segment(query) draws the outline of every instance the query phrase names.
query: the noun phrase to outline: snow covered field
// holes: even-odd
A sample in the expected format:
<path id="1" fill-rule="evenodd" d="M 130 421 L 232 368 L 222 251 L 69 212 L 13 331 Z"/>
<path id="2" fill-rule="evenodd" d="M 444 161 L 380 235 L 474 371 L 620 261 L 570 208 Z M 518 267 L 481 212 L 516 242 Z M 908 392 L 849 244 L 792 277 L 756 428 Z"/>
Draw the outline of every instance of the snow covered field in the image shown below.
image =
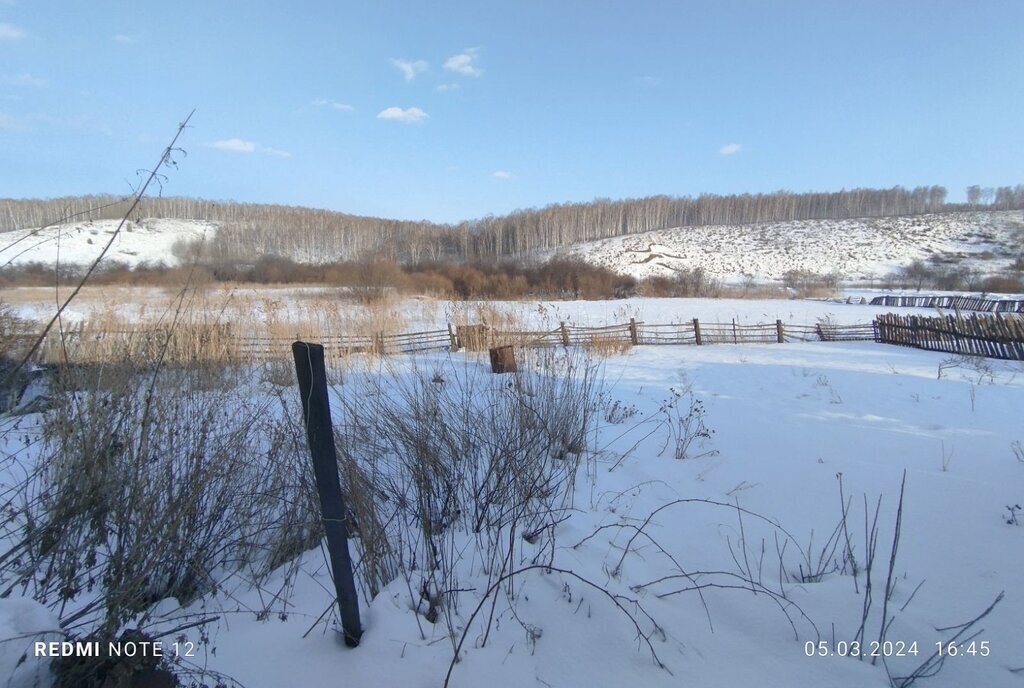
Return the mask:
<path id="1" fill-rule="evenodd" d="M 654 325 L 684 322 L 697 318 L 704 322 L 773 323 L 779 318 L 788 324 L 814 324 L 825 317 L 839 324 L 870 323 L 878 314 L 895 311 L 906 314 L 935 315 L 935 309 L 893 308 L 859 303 L 883 292 L 866 290 L 851 291 L 850 303 L 820 300 L 675 298 L 637 298 L 584 301 L 452 301 L 429 299 L 404 299 L 368 307 L 352 301 L 342 290 L 323 287 L 212 287 L 191 300 L 191 313 L 228 322 L 252 322 L 338 319 L 367 319 L 376 311 L 386 311 L 392 324 L 384 326 L 385 332 L 420 331 L 446 327 L 446 323 L 463 324 L 476 322 L 497 312 L 531 327 L 557 327 L 560 321 L 579 326 L 598 326 L 627 323 L 631 317 Z M 152 321 L 169 316 L 180 295 L 178 290 L 141 287 L 104 286 L 86 287 L 62 316 L 68 322 L 101 319 L 112 315 L 132 321 Z M 2 298 L 22 318 L 43 322 L 53 315 L 54 306 L 53 289 L 24 287 L 6 290 Z"/>
<path id="2" fill-rule="evenodd" d="M 1024 672 L 1024 524 L 1014 524 L 1012 506 L 1024 502 L 1024 456 L 1020 452 L 1024 370 L 1019 363 L 955 360 L 940 354 L 869 343 L 807 343 L 782 345 L 639 347 L 603 362 L 607 403 L 592 441 L 595 452 L 577 483 L 574 507 L 555 528 L 555 547 L 542 553 L 516 537 L 514 566 L 529 566 L 539 554 L 561 572 L 533 568 L 514 577 L 514 594 L 493 596 L 469 623 L 487 584 L 466 535 L 455 540 L 466 547 L 453 628 L 466 634 L 461 659 L 452 671 L 451 686 L 887 686 L 891 676 L 907 676 L 957 630 L 936 631 L 970 621 L 1005 590 L 1005 599 L 971 631 L 974 645 L 963 644 L 938 675 L 914 685 L 1018 687 Z M 172 618 L 190 612 L 220 616 L 207 638 L 194 629 L 183 632 L 196 647 L 192 663 L 234 677 L 244 686 L 323 685 L 439 686 L 443 683 L 454 651 L 444 623 L 431 624 L 415 612 L 418 596 L 401 577 L 371 600 L 362 599 L 364 635 L 359 649 L 347 649 L 340 643 L 333 608 L 324 551 L 302 554 L 299 576 L 279 591 L 291 595 L 268 617 L 258 616 L 274 583 L 255 591 L 239 580 L 183 610 L 167 599 L 156 610 Z M 864 652 L 879 633 L 902 472 L 907 471 L 900 544 L 894 568 L 886 651 L 903 654 L 876 661 L 810 654 L 846 652 L 861 623 L 865 594 L 865 525 L 881 497 L 872 604 L 864 637 Z M 11 686 L 47 685 L 44 664 L 32 658 L 15 666 L 35 633 L 55 628 L 52 614 L 16 594 L 0 603 L 1 674 L 11 674 Z M 413 366 L 450 379 L 456 370 L 487 365 L 471 354 L 442 354 L 395 360 L 360 374 L 410 376 Z M 700 401 L 710 439 L 697 439 L 684 459 L 674 458 L 686 403 L 676 417 L 665 408 L 676 396 Z M 849 504 L 849 537 L 862 572 L 856 577 L 841 565 L 845 547 L 821 554 L 841 515 L 840 477 Z M 747 302 L 750 318 L 821 314 L 819 305 Z M 680 313 L 680 317 L 728 317 L 734 305 L 714 301 Z M 665 668 L 659 668 L 625 612 L 601 588 L 633 614 Z M 579 318 L 604 318 L 584 304 L 557 304 Z M 675 312 L 677 304 L 658 304 L 640 315 L 657 320 Z M 22 471 L 23 454 L 3 468 L 8 483 Z M 18 434 L 28 434 L 37 416 L 21 417 Z M 804 583 L 808 567 L 823 574 Z M 494 622 L 483 646 L 488 615 Z"/>

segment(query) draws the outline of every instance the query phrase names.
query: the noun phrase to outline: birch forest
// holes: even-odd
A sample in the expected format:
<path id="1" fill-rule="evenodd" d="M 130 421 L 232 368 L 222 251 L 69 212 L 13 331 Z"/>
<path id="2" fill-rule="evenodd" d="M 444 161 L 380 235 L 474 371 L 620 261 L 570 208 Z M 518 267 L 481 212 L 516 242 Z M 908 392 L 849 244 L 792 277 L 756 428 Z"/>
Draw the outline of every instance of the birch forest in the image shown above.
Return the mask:
<path id="1" fill-rule="evenodd" d="M 589 202 L 556 204 L 451 224 L 386 219 L 291 206 L 211 201 L 177 197 L 146 198 L 131 220 L 138 222 L 148 217 L 215 221 L 221 226 L 212 245 L 203 247 L 204 260 L 215 263 L 251 263 L 261 256 L 279 256 L 302 262 L 322 263 L 352 260 L 381 259 L 404 263 L 431 261 L 487 261 L 524 258 L 536 251 L 554 250 L 581 242 L 674 227 L 710 225 L 737 225 L 796 220 L 892 216 L 970 210 L 1006 210 L 1024 208 L 1024 185 L 994 188 L 968 187 L 966 204 L 948 204 L 946 188 L 940 186 L 799 193 L 785 191 L 763 194 L 719 195 L 703 194 L 697 197 L 658 196 L 621 200 L 599 199 Z M 102 195 L 37 200 L 0 199 L 0 232 L 62 222 L 78 222 L 122 217 L 128 205 L 125 199 Z"/>

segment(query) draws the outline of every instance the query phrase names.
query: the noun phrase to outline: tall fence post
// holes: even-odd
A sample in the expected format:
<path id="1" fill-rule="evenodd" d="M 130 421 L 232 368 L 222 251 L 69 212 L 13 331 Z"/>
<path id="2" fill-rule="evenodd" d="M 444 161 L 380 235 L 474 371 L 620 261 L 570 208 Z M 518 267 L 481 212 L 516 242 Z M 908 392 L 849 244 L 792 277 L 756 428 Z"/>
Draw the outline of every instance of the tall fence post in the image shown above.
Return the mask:
<path id="1" fill-rule="evenodd" d="M 447 325 L 450 341 L 450 347 L 451 351 L 455 352 L 459 349 L 458 340 L 456 331 L 450 322 Z"/>
<path id="2" fill-rule="evenodd" d="M 629 332 L 632 345 L 636 346 L 639 344 L 638 337 L 638 333 L 637 324 L 634 318 L 630 318 L 629 325 Z"/>
<path id="3" fill-rule="evenodd" d="M 697 345 L 702 345 L 702 339 L 699 321 L 698 318 L 694 318 L 692 322 L 693 322 L 694 331 L 695 335 L 695 341 Z"/>
<path id="4" fill-rule="evenodd" d="M 324 360 L 323 345 L 295 341 L 292 346 L 308 441 L 312 457 L 316 484 L 319 496 L 323 521 L 345 643 L 349 648 L 358 646 L 362 633 L 351 559 L 348 547 L 347 511 L 338 476 L 338 466 L 331 420 Z"/>
<path id="5" fill-rule="evenodd" d="M 560 332 L 563 346 L 567 348 L 570 343 L 568 330 L 565 322 L 563 320 L 560 324 Z"/>
<path id="6" fill-rule="evenodd" d="M 784 331 L 783 324 L 781 319 L 777 319 L 776 323 L 777 343 L 784 343 Z"/>

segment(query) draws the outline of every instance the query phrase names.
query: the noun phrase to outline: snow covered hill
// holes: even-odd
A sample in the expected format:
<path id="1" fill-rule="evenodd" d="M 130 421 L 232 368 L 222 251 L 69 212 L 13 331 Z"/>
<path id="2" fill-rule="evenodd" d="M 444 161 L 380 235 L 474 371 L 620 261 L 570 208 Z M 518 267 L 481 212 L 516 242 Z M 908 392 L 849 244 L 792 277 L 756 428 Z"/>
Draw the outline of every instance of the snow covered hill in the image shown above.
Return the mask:
<path id="1" fill-rule="evenodd" d="M 817 273 L 837 274 L 849 281 L 883 276 L 916 259 L 927 260 L 935 256 L 984 274 L 998 272 L 1014 261 L 1024 250 L 1024 217 L 1020 211 L 986 211 L 978 212 L 838 220 L 808 220 L 737 226 L 699 226 L 674 228 L 596 241 L 575 246 L 562 252 L 634 277 L 671 276 L 675 271 L 700 267 L 713 277 L 736 283 L 750 276 L 758 281 L 779 280 L 789 270 L 807 270 Z"/>
<path id="2" fill-rule="evenodd" d="M 560 250 L 559 255 L 575 257 L 636 277 L 669 276 L 678 270 L 700 267 L 713 277 L 736 283 L 751 277 L 759 282 L 778 280 L 789 270 L 808 270 L 816 273 L 837 274 L 848 282 L 884 276 L 916 259 L 937 259 L 951 266 L 966 267 L 984 275 L 1000 273 L 1024 253 L 1024 214 L 1017 210 L 838 220 L 810 220 L 734 226 L 697 226 L 666 229 L 579 244 Z M 117 220 L 96 220 L 37 230 L 20 230 L 0 233 L 0 267 L 36 262 L 84 265 L 92 262 L 116 228 Z M 175 265 L 180 261 L 171 249 L 176 243 L 213 237 L 219 227 L 216 223 L 181 219 L 145 219 L 135 223 L 128 222 L 105 259 L 133 266 L 143 262 Z M 309 262 L 318 258 L 305 254 L 288 256 L 299 262 Z"/>
<path id="3" fill-rule="evenodd" d="M 32 263 L 76 265 L 87 265 L 93 262 L 117 228 L 120 220 L 95 220 L 49 227 L 42 230 L 18 230 L 0 233 L 0 267 Z M 171 267 L 179 262 L 172 249 L 176 243 L 211 238 L 218 227 L 214 223 L 190 220 L 166 219 L 144 219 L 137 223 L 127 222 L 104 259 L 106 263 L 119 262 L 133 267 L 143 262 L 154 264 L 160 261 Z"/>

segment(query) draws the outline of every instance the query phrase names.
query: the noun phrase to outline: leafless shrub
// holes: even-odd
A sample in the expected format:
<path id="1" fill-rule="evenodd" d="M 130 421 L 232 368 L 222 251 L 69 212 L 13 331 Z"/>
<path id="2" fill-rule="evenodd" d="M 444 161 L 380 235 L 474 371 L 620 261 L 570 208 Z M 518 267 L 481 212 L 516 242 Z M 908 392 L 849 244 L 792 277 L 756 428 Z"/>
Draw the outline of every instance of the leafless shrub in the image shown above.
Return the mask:
<path id="1" fill-rule="evenodd" d="M 298 432 L 271 413 L 274 399 L 251 398 L 243 387 L 208 388 L 202 370 L 137 367 L 129 374 L 122 370 L 111 387 L 81 384 L 56 396 L 56 406 L 43 418 L 44 449 L 36 468 L 21 488 L 22 501 L 13 510 L 4 532 L 14 545 L 0 556 L 0 584 L 5 595 L 18 588 L 59 612 L 65 633 L 93 633 L 109 638 L 130 619 L 143 624 L 148 606 L 168 596 L 185 603 L 217 588 L 223 576 L 242 568 L 255 582 L 319 541 Z M 105 379 L 101 369 L 91 379 Z"/>
<path id="2" fill-rule="evenodd" d="M 677 459 L 690 459 L 716 455 L 718 450 L 705 449 L 706 444 L 713 439 L 714 430 L 708 428 L 704 421 L 706 413 L 702 402 L 688 387 L 681 390 L 670 388 L 671 397 L 663 403 L 659 411 L 664 415 L 668 433 L 668 438 L 662 452 L 670 445 L 673 449 L 673 456 Z"/>
<path id="3" fill-rule="evenodd" d="M 607 423 L 615 425 L 620 424 L 636 416 L 639 412 L 636 406 L 631 404 L 629 406 L 620 400 L 611 398 L 606 395 L 602 395 L 603 420 Z"/>
<path id="4" fill-rule="evenodd" d="M 599 368 L 581 350 L 525 352 L 518 374 L 494 376 L 479 361 L 446 359 L 428 368 L 395 362 L 386 363 L 380 375 L 352 376 L 339 393 L 337 424 L 342 473 L 353 486 L 353 513 L 362 542 L 364 584 L 372 592 L 397 574 L 405 577 L 418 609 L 428 621 L 448 620 L 457 601 L 458 566 L 465 548 L 456 547 L 457 532 L 474 539 L 473 558 L 490 581 L 514 569 L 509 542 L 520 537 L 537 546 L 553 536 L 553 525 L 572 504 L 578 470 L 591 449 L 592 420 L 598 412 Z M 355 485 L 360 483 L 366 488 L 362 497 L 355 497 Z"/>
<path id="5" fill-rule="evenodd" d="M 786 272 L 783 276 L 783 283 L 793 294 L 797 298 L 805 298 L 831 296 L 836 292 L 839 286 L 839 276 L 835 274 L 820 274 L 809 270 L 795 269 Z"/>

